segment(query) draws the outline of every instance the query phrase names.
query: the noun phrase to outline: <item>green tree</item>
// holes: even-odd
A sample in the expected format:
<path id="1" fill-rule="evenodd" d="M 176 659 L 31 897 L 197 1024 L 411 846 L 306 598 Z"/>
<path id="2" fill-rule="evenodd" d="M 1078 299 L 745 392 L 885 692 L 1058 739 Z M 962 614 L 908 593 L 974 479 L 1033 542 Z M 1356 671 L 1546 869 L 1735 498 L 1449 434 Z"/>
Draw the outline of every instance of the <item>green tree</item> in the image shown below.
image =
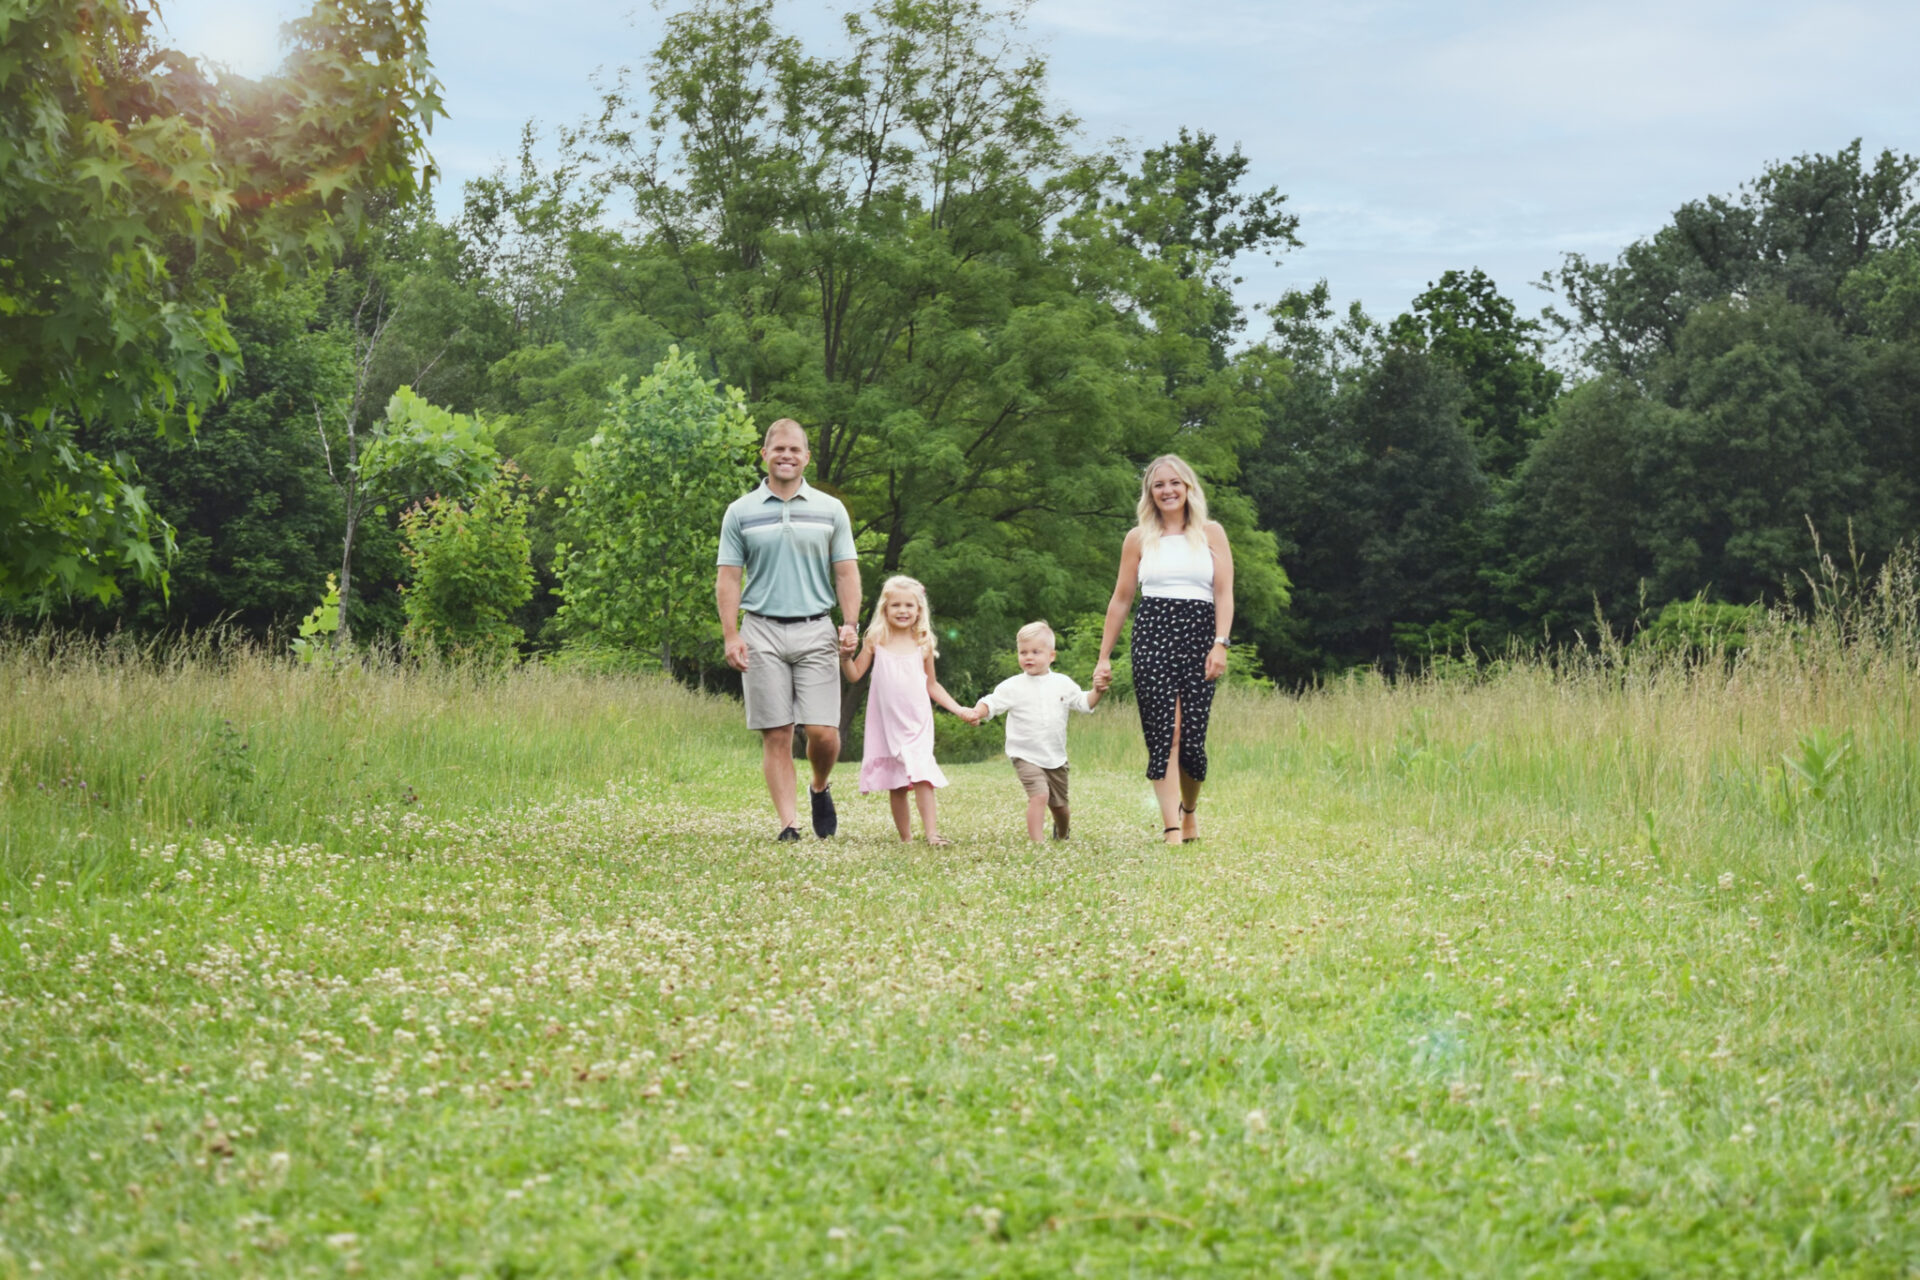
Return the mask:
<path id="1" fill-rule="evenodd" d="M 1866 421 L 1862 443 L 1875 492 L 1873 505 L 1886 512 L 1905 512 L 1903 538 L 1920 522 L 1920 228 L 1909 229 L 1894 247 L 1871 258 L 1850 276 L 1841 291 L 1849 313 L 1849 331 L 1865 330 L 1858 340 L 1860 390 Z"/>
<path id="2" fill-rule="evenodd" d="M 1643 587 L 1655 572 L 1652 556 L 1642 532 L 1648 505 L 1638 466 L 1647 440 L 1666 431 L 1656 421 L 1675 412 L 1645 396 L 1631 378 L 1608 373 L 1580 384 L 1557 401 L 1546 430 L 1516 476 L 1508 525 L 1513 541 L 1506 591 L 1522 614 L 1546 635 L 1565 638 L 1594 624 L 1597 605 L 1609 626 L 1624 630 L 1632 625 Z"/>
<path id="3" fill-rule="evenodd" d="M 109 599 L 126 573 L 163 583 L 170 534 L 153 515 L 125 457 L 96 457 L 76 443 L 74 429 L 140 423 L 179 439 L 193 431 L 199 408 L 224 393 L 237 369 L 237 351 L 212 274 L 186 269 L 198 257 L 287 264 L 338 249 L 363 226 L 368 201 L 380 192 L 411 195 L 426 179 L 415 160 L 439 101 L 425 51 L 423 7 L 417 0 L 326 0 L 288 27 L 289 51 L 280 73 L 262 82 L 206 73 L 192 60 L 153 41 L 154 5 L 137 0 L 20 0 L 5 15 L 0 87 L 0 529 L 0 599 L 44 601 L 74 594 Z"/>
<path id="4" fill-rule="evenodd" d="M 531 597 L 534 581 L 527 527 L 529 501 L 526 480 L 509 462 L 466 501 L 438 495 L 410 508 L 400 521 L 412 578 L 401 594 L 407 621 L 404 640 L 409 652 L 498 665 L 511 661 L 525 633 L 511 618 Z"/>
<path id="5" fill-rule="evenodd" d="M 1464 642 L 1475 643 L 1476 529 L 1488 501 L 1488 487 L 1461 419 L 1465 394 L 1457 373 L 1427 352 L 1391 341 L 1355 306 L 1343 324 L 1333 324 L 1325 284 L 1311 291 L 1291 293 L 1275 308 L 1276 333 L 1292 372 L 1268 393 L 1266 435 L 1244 461 L 1245 482 L 1266 527 L 1278 534 L 1289 568 L 1294 595 L 1288 624 L 1263 646 L 1263 662 L 1269 673 L 1294 683 L 1355 663 L 1395 664 Z"/>
<path id="6" fill-rule="evenodd" d="M 1565 399 L 1524 469 L 1514 496 L 1514 599 L 1530 599 L 1552 626 L 1576 625 L 1596 607 L 1614 624 L 1650 621 L 1662 606 L 1681 599 L 1745 604 L 1779 592 L 1815 563 L 1810 525 L 1832 537 L 1847 536 L 1870 563 L 1889 553 L 1920 516 L 1920 350 L 1907 323 L 1910 297 L 1920 296 L 1909 256 L 1920 232 L 1920 160 L 1887 152 L 1868 165 L 1857 142 L 1833 156 L 1805 156 L 1770 168 L 1733 198 L 1712 198 L 1683 205 L 1670 225 L 1603 265 L 1571 255 L 1558 278 L 1572 312 L 1562 320 L 1601 380 Z"/>
<path id="7" fill-rule="evenodd" d="M 1392 341 L 1426 351 L 1455 371 L 1463 383 L 1462 423 L 1474 441 L 1482 469 L 1493 479 L 1509 478 L 1539 434 L 1541 424 L 1560 389 L 1561 375 L 1545 366 L 1542 323 L 1518 316 L 1514 304 L 1500 293 L 1491 278 L 1477 268 L 1467 272 L 1450 270 L 1414 300 L 1411 310 L 1394 321 L 1389 331 Z"/>
<path id="8" fill-rule="evenodd" d="M 1810 155 L 1772 166 L 1732 198 L 1714 196 L 1682 205 L 1666 228 L 1624 250 L 1612 264 L 1569 253 L 1560 271 L 1546 278 L 1562 292 L 1571 314 L 1554 317 L 1578 342 L 1584 359 L 1592 367 L 1643 376 L 1657 357 L 1675 352 L 1683 324 L 1697 306 L 1713 300 L 1778 293 L 1791 302 L 1840 319 L 1845 313 L 1841 292 L 1848 276 L 1920 223 L 1920 159 L 1885 150 L 1867 167 L 1858 140 L 1834 155 Z"/>
<path id="9" fill-rule="evenodd" d="M 1196 314 L 1188 330 L 1205 342 L 1214 369 L 1228 365 L 1231 344 L 1246 325 L 1244 312 L 1232 290 L 1243 279 L 1233 273 L 1235 259 L 1252 251 L 1272 256 L 1298 245 L 1298 218 L 1282 208 L 1286 198 L 1274 186 L 1255 193 L 1240 189 L 1252 163 L 1238 148 L 1222 153 L 1213 134 L 1181 128 L 1174 142 L 1144 152 L 1138 171 L 1122 178 L 1112 212 L 1127 239 L 1144 253 L 1170 261 L 1182 279 L 1203 279 L 1210 287 L 1193 295 Z"/>
<path id="10" fill-rule="evenodd" d="M 248 269 L 230 274 L 224 285 L 229 321 L 242 362 L 227 397 L 207 408 L 190 443 L 177 447 L 139 423 L 81 429 L 77 441 L 98 456 L 124 453 L 146 478 L 146 490 L 155 513 L 176 529 L 177 552 L 170 566 L 169 589 L 129 581 L 120 597 L 104 604 L 87 596 L 49 614 L 62 625 L 122 625 L 152 631 L 173 627 L 202 628 L 220 620 L 258 635 L 309 610 L 315 585 L 327 575 L 341 536 L 339 501 L 327 482 L 320 441 L 312 430 L 311 405 L 334 398 L 348 375 L 345 348 L 323 322 L 325 277 L 316 272 L 278 285 L 264 272 Z"/>
<path id="11" fill-rule="evenodd" d="M 1646 389 L 1617 374 L 1586 384 L 1563 401 L 1549 431 L 1523 470 L 1516 492 L 1517 538 L 1534 591 L 1531 603 L 1555 629 L 1589 620 L 1596 604 L 1614 625 L 1624 626 L 1670 602 L 1700 596 L 1737 605 L 1767 597 L 1814 564 L 1811 525 L 1881 554 L 1906 534 L 1912 509 L 1903 489 L 1888 486 L 1870 463 L 1867 353 L 1826 316 L 1776 295 L 1700 304 L 1678 332 L 1673 353 L 1652 363 Z"/>
<path id="12" fill-rule="evenodd" d="M 1829 316 L 1778 294 L 1701 304 L 1680 328 L 1672 357 L 1655 363 L 1650 381 L 1654 397 L 1677 411 L 1644 419 L 1652 428 L 1634 460 L 1645 505 L 1640 530 L 1652 556 L 1651 595 L 1661 603 L 1705 592 L 1733 604 L 1758 600 L 1815 563 L 1809 526 L 1841 536 L 1851 527 L 1861 546 L 1888 550 L 1905 531 L 1902 512 L 1875 510 L 1865 448 L 1860 352 Z"/>
<path id="13" fill-rule="evenodd" d="M 574 639 L 656 654 L 664 670 L 673 671 L 677 659 L 697 661 L 718 642 L 719 628 L 713 609 L 712 582 L 721 519 L 727 505 L 757 482 L 753 461 L 758 440 L 739 389 L 720 390 L 702 375 L 694 358 L 673 348 L 652 374 L 630 389 L 622 382 L 613 389 L 603 425 L 578 458 L 576 479 L 567 492 L 567 522 L 573 541 L 558 548 L 562 604 L 557 622 Z"/>
<path id="14" fill-rule="evenodd" d="M 344 648 L 351 643 L 352 570 L 359 527 L 368 514 L 384 515 L 389 505 L 432 493 L 463 497 L 483 489 L 490 481 L 498 457 L 480 421 L 431 404 L 403 385 L 388 400 L 385 416 L 367 430 L 357 428 L 358 390 L 337 418 L 337 441 L 317 405 L 316 412 L 329 476 L 340 493 L 344 513 L 340 571 L 337 582 L 341 620 L 334 644 Z"/>
<path id="15" fill-rule="evenodd" d="M 1107 158 L 1082 163 L 1069 147 L 1074 121 L 1047 100 L 1044 61 L 1018 46 L 1016 17 L 972 0 L 882 4 L 846 16 L 846 55 L 817 58 L 774 27 L 768 2 L 707 0 L 672 18 L 647 70 L 650 110 L 635 110 L 623 89 L 575 145 L 579 163 L 634 220 L 617 274 L 628 297 L 747 396 L 757 418 L 791 416 L 810 427 L 816 482 L 846 499 L 871 572 L 909 571 L 924 580 L 950 631 L 949 670 L 982 672 L 1013 626 L 1037 614 L 1093 611 L 1104 597 L 1145 459 L 1177 446 L 1214 484 L 1240 554 L 1243 611 L 1253 619 L 1276 608 L 1285 588 L 1272 548 L 1228 489 L 1240 450 L 1259 434 L 1250 374 L 1214 368 L 1221 284 L 1190 248 L 1160 253 L 1177 236 L 1231 235 L 1184 224 L 1172 159 L 1148 183 L 1164 201 L 1152 227 L 1123 225 L 1126 173 Z"/>

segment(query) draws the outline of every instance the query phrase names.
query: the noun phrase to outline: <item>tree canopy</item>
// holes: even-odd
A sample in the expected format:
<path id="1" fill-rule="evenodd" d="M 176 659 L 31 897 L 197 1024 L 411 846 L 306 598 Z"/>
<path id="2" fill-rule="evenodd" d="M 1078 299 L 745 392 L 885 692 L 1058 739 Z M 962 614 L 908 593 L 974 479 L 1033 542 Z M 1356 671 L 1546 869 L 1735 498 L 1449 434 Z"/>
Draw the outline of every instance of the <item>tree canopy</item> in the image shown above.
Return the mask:
<path id="1" fill-rule="evenodd" d="M 813 47 L 781 27 L 772 0 L 691 0 L 584 122 L 522 133 L 515 161 L 468 185 L 450 220 L 422 201 L 424 129 L 438 109 L 418 5 L 322 2 L 293 28 L 286 66 L 262 82 L 209 72 L 153 44 L 147 4 L 27 3 L 7 31 L 0 174 L 9 257 L 0 260 L 1 607 L 83 625 L 174 626 L 224 617 L 256 630 L 290 623 L 320 599 L 336 555 L 340 640 L 400 634 L 403 505 L 439 493 L 442 528 L 413 521 L 444 586 L 467 547 L 506 547 L 485 631 L 541 647 L 588 639 L 651 655 L 688 679 L 729 681 L 712 645 L 699 548 L 673 531 L 624 524 L 640 494 L 670 493 L 711 506 L 752 482 L 745 443 L 775 416 L 806 424 L 816 482 L 847 502 L 868 581 L 899 570 L 927 582 L 955 682 L 991 678 L 1017 625 L 1047 616 L 1070 652 L 1107 595 L 1145 460 L 1171 450 L 1194 462 L 1236 547 L 1240 638 L 1279 680 L 1302 684 L 1359 663 L 1394 670 L 1540 640 L 1576 642 L 1594 626 L 1661 628 L 1794 591 L 1820 532 L 1874 562 L 1920 529 L 1920 160 L 1853 144 L 1772 165 L 1736 193 L 1698 198 L 1610 261 L 1571 254 L 1546 281 L 1557 301 L 1537 320 L 1471 262 L 1440 274 L 1395 318 L 1338 312 L 1329 281 L 1249 306 L 1241 269 L 1314 233 L 1248 154 L 1192 127 L 1140 147 L 1088 147 L 1011 7 L 976 0 L 882 3 L 844 13 L 840 42 Z M 475 501 L 498 453 L 554 501 Z M 521 537 L 535 575 L 520 603 Z"/>
<path id="2" fill-rule="evenodd" d="M 139 0 L 21 0 L 0 17 L 7 53 L 0 63 L 0 378 L 0 600 L 81 594 L 110 599 L 124 573 L 161 581 L 171 536 L 135 482 L 126 455 L 97 457 L 75 443 L 76 427 L 140 424 L 177 439 L 191 434 L 201 408 L 228 390 L 240 363 L 213 259 L 285 269 L 339 248 L 364 225 L 370 208 L 383 195 L 409 196 L 426 178 L 419 161 L 424 133 L 440 106 L 425 49 L 423 5 L 417 0 L 329 0 L 289 26 L 289 52 L 281 73 L 259 82 L 208 70 L 154 40 L 155 7 Z"/>

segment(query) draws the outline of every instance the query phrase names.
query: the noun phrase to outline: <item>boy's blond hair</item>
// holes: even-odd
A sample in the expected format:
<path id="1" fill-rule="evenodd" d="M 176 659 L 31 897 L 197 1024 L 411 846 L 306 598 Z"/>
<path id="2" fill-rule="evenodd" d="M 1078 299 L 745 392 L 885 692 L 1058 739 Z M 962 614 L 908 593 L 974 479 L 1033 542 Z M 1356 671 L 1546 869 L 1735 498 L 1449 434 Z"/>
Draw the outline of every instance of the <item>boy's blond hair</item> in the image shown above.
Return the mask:
<path id="1" fill-rule="evenodd" d="M 1025 625 L 1019 629 L 1016 635 L 1016 643 L 1033 639 L 1044 637 L 1049 648 L 1057 648 L 1055 633 L 1045 620 L 1038 620 Z"/>

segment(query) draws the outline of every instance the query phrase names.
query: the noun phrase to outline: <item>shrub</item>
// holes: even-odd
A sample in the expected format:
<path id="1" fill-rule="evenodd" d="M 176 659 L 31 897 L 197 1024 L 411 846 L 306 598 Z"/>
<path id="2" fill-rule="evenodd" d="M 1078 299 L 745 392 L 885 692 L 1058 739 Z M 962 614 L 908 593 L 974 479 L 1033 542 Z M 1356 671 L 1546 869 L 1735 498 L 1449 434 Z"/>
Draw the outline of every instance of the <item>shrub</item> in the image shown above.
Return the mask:
<path id="1" fill-rule="evenodd" d="M 525 634 L 510 616 L 530 599 L 534 582 L 527 522 L 529 502 L 527 481 L 511 463 L 504 463 L 492 481 L 466 502 L 439 496 L 410 508 L 400 521 L 414 580 L 402 589 L 407 622 L 403 638 L 408 651 L 497 665 L 512 661 Z"/>

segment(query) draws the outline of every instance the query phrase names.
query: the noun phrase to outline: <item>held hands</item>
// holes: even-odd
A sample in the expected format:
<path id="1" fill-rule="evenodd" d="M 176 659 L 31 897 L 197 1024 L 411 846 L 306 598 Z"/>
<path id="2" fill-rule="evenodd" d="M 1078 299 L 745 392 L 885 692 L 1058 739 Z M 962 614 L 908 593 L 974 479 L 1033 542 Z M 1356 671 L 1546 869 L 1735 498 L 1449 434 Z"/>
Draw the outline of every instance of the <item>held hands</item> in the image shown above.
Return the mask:
<path id="1" fill-rule="evenodd" d="M 1110 659 L 1101 659 L 1096 665 L 1093 675 L 1093 687 L 1103 692 L 1112 684 L 1112 664 Z"/>
<path id="2" fill-rule="evenodd" d="M 843 623 L 839 629 L 838 636 L 838 648 L 843 655 L 850 656 L 856 652 L 859 644 L 858 632 L 852 623 Z"/>
<path id="3" fill-rule="evenodd" d="M 737 634 L 725 642 L 725 660 L 733 669 L 744 672 L 748 669 L 748 647 L 744 637 Z"/>

